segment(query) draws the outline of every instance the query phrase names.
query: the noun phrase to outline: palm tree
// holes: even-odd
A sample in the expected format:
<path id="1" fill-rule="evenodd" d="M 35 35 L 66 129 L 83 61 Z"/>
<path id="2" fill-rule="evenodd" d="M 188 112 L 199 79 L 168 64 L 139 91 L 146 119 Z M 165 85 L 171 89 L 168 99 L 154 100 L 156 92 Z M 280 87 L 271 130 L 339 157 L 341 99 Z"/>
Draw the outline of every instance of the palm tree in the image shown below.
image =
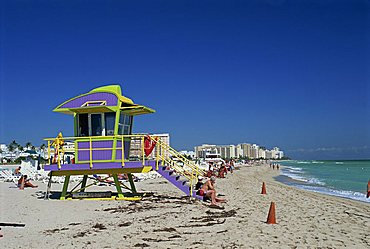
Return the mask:
<path id="1" fill-rule="evenodd" d="M 19 147 L 18 146 L 19 144 L 14 140 L 8 145 L 8 149 L 10 152 L 14 152 L 15 149 Z"/>
<path id="2" fill-rule="evenodd" d="M 43 157 L 45 157 L 45 152 L 46 146 L 44 143 L 40 145 L 40 152 Z"/>
<path id="3" fill-rule="evenodd" d="M 31 142 L 27 142 L 25 146 L 27 149 L 31 149 L 32 145 L 32 143 Z"/>

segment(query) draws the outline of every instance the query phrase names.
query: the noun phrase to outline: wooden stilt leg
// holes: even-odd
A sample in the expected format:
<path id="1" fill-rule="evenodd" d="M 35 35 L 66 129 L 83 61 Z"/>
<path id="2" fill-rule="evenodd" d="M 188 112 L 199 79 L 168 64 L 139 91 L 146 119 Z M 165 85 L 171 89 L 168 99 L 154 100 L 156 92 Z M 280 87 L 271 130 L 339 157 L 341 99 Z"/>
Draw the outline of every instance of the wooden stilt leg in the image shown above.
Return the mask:
<path id="1" fill-rule="evenodd" d="M 128 175 L 128 179 L 131 187 L 131 191 L 134 193 L 137 193 L 136 188 L 134 184 L 133 178 L 131 173 L 126 174 Z"/>
<path id="2" fill-rule="evenodd" d="M 66 174 L 65 179 L 62 192 L 60 199 L 61 200 L 65 200 L 66 195 L 68 188 L 69 181 L 70 179 L 70 175 L 67 175 Z"/>
<path id="3" fill-rule="evenodd" d="M 113 176 L 117 191 L 118 195 L 119 198 L 123 198 L 124 197 L 121 187 L 120 183 L 118 179 L 117 174 L 112 174 L 112 176 Z"/>

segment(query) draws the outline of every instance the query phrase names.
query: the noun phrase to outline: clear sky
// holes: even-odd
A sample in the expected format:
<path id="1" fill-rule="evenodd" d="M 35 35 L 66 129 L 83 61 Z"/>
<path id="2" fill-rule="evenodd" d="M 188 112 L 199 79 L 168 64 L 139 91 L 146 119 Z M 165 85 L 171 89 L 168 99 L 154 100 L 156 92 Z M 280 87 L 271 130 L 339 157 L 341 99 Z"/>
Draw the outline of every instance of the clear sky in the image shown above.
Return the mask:
<path id="1" fill-rule="evenodd" d="M 1 1 L 0 74 L 0 143 L 10 143 L 13 139 L 23 144 L 29 141 L 40 146 L 44 137 L 55 137 L 60 130 L 67 136 L 73 136 L 72 116 L 54 113 L 52 109 L 66 100 L 102 85 L 120 84 L 125 95 L 156 110 L 155 114 L 139 116 L 135 119 L 134 132 L 171 133 L 171 145 L 178 149 L 190 149 L 203 143 L 219 144 L 256 143 L 266 147 L 279 146 L 289 156 L 298 159 L 345 159 L 370 158 L 370 2 L 366 0 L 335 1 L 331 0 L 294 0 L 216 1 L 186 0 L 148 1 L 88 0 L 40 1 L 13 0 Z"/>

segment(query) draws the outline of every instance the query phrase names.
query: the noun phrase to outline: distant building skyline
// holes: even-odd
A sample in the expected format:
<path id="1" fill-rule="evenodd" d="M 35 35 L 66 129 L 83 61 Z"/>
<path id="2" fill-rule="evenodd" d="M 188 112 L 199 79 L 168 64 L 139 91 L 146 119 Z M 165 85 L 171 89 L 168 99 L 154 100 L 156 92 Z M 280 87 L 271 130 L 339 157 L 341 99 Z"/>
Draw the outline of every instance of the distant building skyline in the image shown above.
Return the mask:
<path id="1" fill-rule="evenodd" d="M 284 156 L 284 151 L 280 151 L 279 147 L 274 147 L 270 150 L 264 148 L 256 144 L 243 143 L 235 145 L 217 145 L 203 144 L 199 146 L 195 146 L 194 149 L 195 153 L 195 157 L 200 158 L 205 158 L 207 153 L 217 153 L 223 158 L 229 158 L 227 159 L 235 158 L 264 159 L 282 159 Z"/>

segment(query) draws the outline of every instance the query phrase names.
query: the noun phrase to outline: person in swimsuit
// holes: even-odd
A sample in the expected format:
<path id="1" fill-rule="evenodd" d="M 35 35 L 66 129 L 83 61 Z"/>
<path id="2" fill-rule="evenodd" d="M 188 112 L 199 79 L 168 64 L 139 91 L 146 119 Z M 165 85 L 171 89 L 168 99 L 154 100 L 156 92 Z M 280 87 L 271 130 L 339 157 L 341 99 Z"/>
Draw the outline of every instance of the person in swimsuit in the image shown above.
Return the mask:
<path id="1" fill-rule="evenodd" d="M 197 190 L 197 192 L 199 192 L 199 191 L 201 188 L 203 184 L 202 180 L 204 179 L 200 176 L 198 177 L 198 181 L 195 186 L 195 190 Z M 200 193 L 198 193 L 196 193 L 198 194 Z"/>
<path id="2" fill-rule="evenodd" d="M 16 168 L 14 172 L 15 177 L 16 176 L 20 176 L 21 174 L 20 169 L 21 171 L 21 166 L 20 166 Z"/>
<path id="3" fill-rule="evenodd" d="M 199 191 L 199 192 L 201 196 L 205 196 L 211 199 L 211 205 L 218 205 L 218 203 L 225 202 L 226 202 L 226 200 L 222 198 L 219 198 L 217 197 L 215 187 L 214 187 L 216 179 L 213 175 L 208 181 L 204 183 Z"/>
<path id="4" fill-rule="evenodd" d="M 24 175 L 20 177 L 18 181 L 18 187 L 20 188 L 22 184 L 22 181 L 24 181 L 24 187 L 28 187 L 35 188 L 39 187 L 37 185 L 33 185 L 30 181 L 31 180 L 27 179 L 27 175 Z"/>
<path id="5" fill-rule="evenodd" d="M 220 168 L 219 170 L 218 177 L 221 178 L 225 178 L 225 174 L 227 174 L 227 169 L 225 165 L 225 164 L 222 163 Z"/>

